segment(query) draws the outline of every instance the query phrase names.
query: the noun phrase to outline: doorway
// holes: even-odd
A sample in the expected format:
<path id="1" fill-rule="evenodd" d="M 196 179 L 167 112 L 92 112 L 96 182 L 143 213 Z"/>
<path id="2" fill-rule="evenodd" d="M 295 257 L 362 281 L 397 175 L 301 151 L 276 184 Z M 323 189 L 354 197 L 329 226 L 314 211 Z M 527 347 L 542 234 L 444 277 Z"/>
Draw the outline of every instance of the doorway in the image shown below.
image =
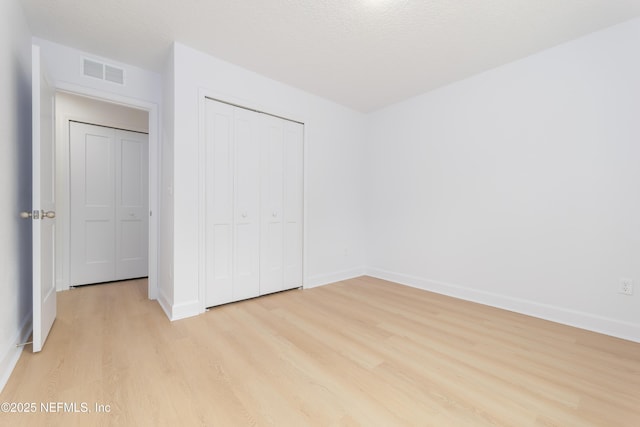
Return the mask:
<path id="1" fill-rule="evenodd" d="M 143 135 L 147 137 L 150 121 L 149 112 L 143 110 L 66 92 L 57 92 L 56 97 L 56 137 L 58 142 L 56 157 L 57 180 L 56 189 L 59 221 L 56 235 L 57 273 L 56 281 L 58 290 L 68 290 L 70 286 L 114 280 L 133 272 L 135 277 L 150 275 L 148 254 L 149 250 L 149 236 L 138 227 L 138 235 L 123 234 L 129 239 L 126 243 L 129 248 L 138 248 L 136 256 L 129 259 L 137 258 L 135 272 L 129 268 L 128 274 L 108 274 L 109 266 L 105 263 L 106 257 L 93 267 L 100 265 L 100 277 L 85 277 L 90 268 L 85 268 L 83 273 L 78 271 L 79 265 L 86 264 L 86 259 L 79 261 L 78 238 L 72 218 L 78 219 L 78 215 L 73 216 L 78 207 L 73 205 L 73 191 L 83 190 L 77 186 L 78 176 L 72 176 L 72 162 L 74 158 L 72 147 L 72 131 L 76 122 L 89 123 L 97 129 L 104 129 L 108 132 L 124 129 L 132 133 L 127 135 Z M 145 169 L 138 177 L 144 176 L 144 198 L 147 203 L 149 187 L 148 179 L 149 157 L 146 144 L 144 150 L 119 150 L 117 156 L 125 159 L 125 163 L 138 162 L 138 167 L 129 169 Z M 149 206 L 145 204 L 126 214 L 133 213 L 136 220 L 144 219 L 144 226 L 148 231 Z M 103 241 L 99 243 L 93 242 L 93 254 L 103 254 L 112 253 L 110 245 L 116 243 L 115 236 L 112 242 Z M 104 240 L 106 230 L 110 227 L 116 232 L 117 213 L 114 213 L 110 226 L 101 228 L 101 234 Z M 114 252 L 111 266 L 115 268 L 117 256 Z M 107 165 L 105 157 L 105 162 L 95 161 L 96 165 Z M 114 143 L 112 157 L 115 162 L 116 153 Z M 144 254 L 144 261 L 140 261 L 140 248 Z M 105 175 L 97 180 L 104 184 Z M 149 285 L 149 297 L 154 298 Z M 125 226 L 129 226 L 134 223 L 129 221 Z M 112 208 L 116 209 L 115 200 Z M 115 180 L 115 163 L 113 173 Z M 122 235 L 121 227 L 118 232 Z M 115 181 L 113 187 L 115 191 Z"/>

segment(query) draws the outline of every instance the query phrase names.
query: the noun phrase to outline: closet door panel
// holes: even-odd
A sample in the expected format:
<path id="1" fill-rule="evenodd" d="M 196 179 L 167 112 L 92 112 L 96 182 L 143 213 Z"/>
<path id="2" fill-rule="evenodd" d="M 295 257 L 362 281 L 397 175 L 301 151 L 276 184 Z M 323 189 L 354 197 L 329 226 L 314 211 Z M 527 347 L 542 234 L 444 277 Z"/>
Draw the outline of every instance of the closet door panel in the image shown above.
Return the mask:
<path id="1" fill-rule="evenodd" d="M 206 163 L 206 306 L 212 306 L 302 286 L 303 152 L 303 129 L 301 125 L 278 118 L 207 99 L 205 103 Z"/>
<path id="2" fill-rule="evenodd" d="M 259 117 L 257 113 L 235 107 L 235 127 L 234 196 L 234 220 L 235 234 L 233 299 L 237 300 L 259 296 L 259 243 L 260 223 L 259 218 L 260 204 L 260 159 L 259 142 L 257 138 L 258 121 Z"/>
<path id="3" fill-rule="evenodd" d="M 283 196 L 284 174 L 283 168 L 284 156 L 284 120 L 268 116 L 263 114 L 262 121 L 263 125 L 261 146 L 262 150 L 261 197 L 261 208 L 262 214 L 261 235 L 260 272 L 260 293 L 265 294 L 283 290 L 283 253 L 284 249 L 283 214 Z"/>
<path id="4" fill-rule="evenodd" d="M 119 280 L 148 276 L 148 135 L 129 131 L 115 130 L 117 160 L 116 165 L 116 277 Z"/>
<path id="5" fill-rule="evenodd" d="M 212 101 L 206 101 L 206 127 L 205 131 L 206 151 L 206 229 L 205 233 L 206 259 L 205 263 L 206 275 L 206 306 L 218 305 L 233 301 L 233 225 L 234 221 L 233 212 L 233 166 L 234 108 L 228 105 Z"/>
<path id="6" fill-rule="evenodd" d="M 303 148 L 304 128 L 302 124 L 286 121 L 284 133 L 284 163 L 283 167 L 284 177 L 284 219 L 285 223 L 284 234 L 284 277 L 283 289 L 289 289 L 302 286 L 303 244 L 303 208 L 304 204 L 303 197 L 304 192 L 303 173 Z"/>
<path id="7" fill-rule="evenodd" d="M 115 162 L 115 142 L 114 133 L 112 129 L 74 122 L 70 122 L 70 190 L 71 260 L 70 278 L 72 285 L 98 283 L 113 280 L 115 273 L 115 182 L 114 178 Z"/>
<path id="8" fill-rule="evenodd" d="M 148 276 L 148 135 L 136 132 L 125 131 L 94 125 L 70 122 L 70 149 L 71 265 L 70 274 L 72 285 L 78 285 L 128 279 Z"/>

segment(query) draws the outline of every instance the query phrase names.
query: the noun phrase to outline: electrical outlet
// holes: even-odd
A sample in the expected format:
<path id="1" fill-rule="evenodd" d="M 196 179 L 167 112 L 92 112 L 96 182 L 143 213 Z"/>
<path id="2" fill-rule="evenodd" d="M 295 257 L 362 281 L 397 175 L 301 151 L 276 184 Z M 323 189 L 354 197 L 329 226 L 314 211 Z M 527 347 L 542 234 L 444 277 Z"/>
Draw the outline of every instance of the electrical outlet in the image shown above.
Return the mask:
<path id="1" fill-rule="evenodd" d="M 626 278 L 620 278 L 620 286 L 619 293 L 627 295 L 633 295 L 633 283 L 632 279 Z"/>

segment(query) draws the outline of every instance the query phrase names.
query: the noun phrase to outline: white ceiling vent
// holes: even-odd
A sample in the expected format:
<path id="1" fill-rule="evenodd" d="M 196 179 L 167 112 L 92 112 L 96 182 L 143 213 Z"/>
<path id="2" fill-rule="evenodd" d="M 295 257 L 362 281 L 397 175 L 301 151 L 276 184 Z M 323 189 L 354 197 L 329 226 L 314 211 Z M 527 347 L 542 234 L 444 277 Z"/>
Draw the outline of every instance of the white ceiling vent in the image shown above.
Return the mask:
<path id="1" fill-rule="evenodd" d="M 124 85 L 124 71 L 123 69 L 85 58 L 83 62 L 83 74 L 86 76 L 108 81 L 118 84 Z"/>
<path id="2" fill-rule="evenodd" d="M 84 58 L 83 71 L 83 75 L 103 79 L 103 68 L 104 68 L 103 64 L 93 61 Z"/>
<path id="3" fill-rule="evenodd" d="M 113 66 L 105 65 L 105 80 L 122 85 L 124 84 L 124 70 Z"/>

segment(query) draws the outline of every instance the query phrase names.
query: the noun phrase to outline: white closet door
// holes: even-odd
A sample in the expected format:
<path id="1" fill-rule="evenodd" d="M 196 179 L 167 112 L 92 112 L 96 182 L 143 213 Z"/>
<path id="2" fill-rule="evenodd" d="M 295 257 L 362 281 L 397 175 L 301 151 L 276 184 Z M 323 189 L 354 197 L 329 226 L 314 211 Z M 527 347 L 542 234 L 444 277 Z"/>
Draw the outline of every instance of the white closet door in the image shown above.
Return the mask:
<path id="1" fill-rule="evenodd" d="M 217 305 L 302 286 L 302 223 L 303 201 L 302 125 L 271 116 L 207 99 L 205 103 L 206 180 L 205 184 L 206 210 L 205 252 L 206 262 L 206 307 Z"/>
<path id="2" fill-rule="evenodd" d="M 115 270 L 115 155 L 115 136 L 112 129 L 72 122 L 70 122 L 70 153 L 71 241 L 70 253 L 71 257 L 70 277 L 72 285 L 104 282 L 114 280 Z"/>
<path id="3" fill-rule="evenodd" d="M 70 188 L 71 262 L 70 275 L 73 286 L 148 276 L 148 135 L 92 125 L 70 122 Z"/>
<path id="4" fill-rule="evenodd" d="M 115 240 L 116 260 L 116 280 L 148 276 L 148 135 L 140 133 L 120 130 L 115 130 L 116 152 L 116 236 Z"/>
<path id="5" fill-rule="evenodd" d="M 259 124 L 259 115 L 255 112 L 235 107 L 234 170 L 234 272 L 233 295 L 234 301 L 258 296 L 260 291 L 259 263 L 260 205 L 260 150 L 258 134 Z"/>
<path id="6" fill-rule="evenodd" d="M 206 105 L 206 235 L 206 307 L 227 303 L 233 301 L 233 254 L 234 202 L 233 189 L 234 185 L 233 172 L 234 146 L 234 106 L 207 100 Z"/>
<path id="7" fill-rule="evenodd" d="M 261 199 L 261 214 L 262 218 L 261 229 L 260 280 L 260 294 L 266 294 L 283 290 L 284 282 L 283 264 L 284 248 L 284 226 L 283 197 L 284 175 L 284 145 L 285 141 L 284 134 L 284 120 L 266 115 L 262 115 L 262 126 L 260 138 L 260 145 L 262 150 Z"/>
<path id="8" fill-rule="evenodd" d="M 289 121 L 284 122 L 284 193 L 283 198 L 284 207 L 283 211 L 284 221 L 284 278 L 283 289 L 290 289 L 302 286 L 303 282 L 303 209 L 304 203 L 303 166 L 304 162 L 303 151 L 304 128 L 302 124 Z"/>

